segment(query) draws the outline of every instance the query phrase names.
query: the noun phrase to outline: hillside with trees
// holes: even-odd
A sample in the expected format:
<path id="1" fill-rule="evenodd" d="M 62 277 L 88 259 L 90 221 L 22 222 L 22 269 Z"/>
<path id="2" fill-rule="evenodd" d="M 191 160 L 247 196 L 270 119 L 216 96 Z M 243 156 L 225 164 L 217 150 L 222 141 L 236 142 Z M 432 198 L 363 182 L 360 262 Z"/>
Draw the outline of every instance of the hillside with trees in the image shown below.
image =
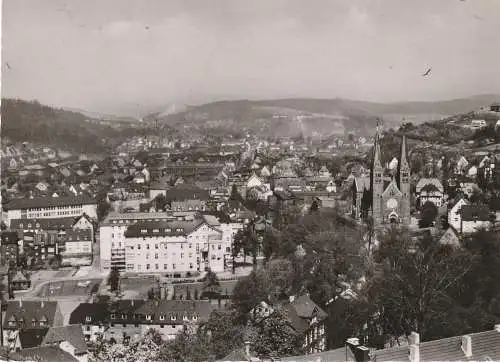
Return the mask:
<path id="1" fill-rule="evenodd" d="M 1 126 L 2 138 L 7 139 L 15 143 L 27 142 L 80 152 L 89 153 L 101 153 L 114 146 L 127 137 L 133 136 L 140 131 L 129 122 L 103 123 L 88 118 L 80 113 L 51 107 L 43 105 L 36 101 L 27 101 L 15 99 L 2 99 L 1 110 L 2 122 Z"/>

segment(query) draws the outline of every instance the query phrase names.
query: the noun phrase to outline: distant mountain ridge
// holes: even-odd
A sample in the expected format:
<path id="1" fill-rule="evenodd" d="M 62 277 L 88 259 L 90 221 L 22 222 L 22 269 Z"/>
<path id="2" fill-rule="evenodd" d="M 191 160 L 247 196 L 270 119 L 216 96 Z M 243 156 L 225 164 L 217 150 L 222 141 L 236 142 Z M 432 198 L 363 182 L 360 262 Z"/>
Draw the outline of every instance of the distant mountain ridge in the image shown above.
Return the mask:
<path id="1" fill-rule="evenodd" d="M 79 113 L 91 119 L 101 120 L 105 121 L 109 121 L 132 122 L 138 122 L 139 120 L 133 117 L 125 116 L 120 116 L 103 113 L 99 112 L 95 112 L 77 108 L 63 107 L 62 109 L 70 112 Z"/>
<path id="2" fill-rule="evenodd" d="M 301 98 L 278 99 L 272 100 L 234 100 L 220 101 L 194 106 L 190 106 L 180 112 L 172 113 L 170 109 L 149 115 L 143 118 L 150 121 L 155 120 L 171 125 L 204 127 L 208 122 L 216 127 L 238 127 L 260 131 L 266 134 L 277 135 L 281 133 L 289 133 L 294 135 L 298 133 L 340 133 L 348 131 L 372 132 L 378 120 L 382 119 L 389 127 L 399 125 L 403 119 L 417 123 L 435 120 L 457 114 L 465 113 L 487 106 L 493 102 L 500 100 L 500 95 L 491 94 L 442 101 L 430 102 L 421 101 L 409 102 L 381 103 L 360 101 L 337 98 L 333 99 Z"/>

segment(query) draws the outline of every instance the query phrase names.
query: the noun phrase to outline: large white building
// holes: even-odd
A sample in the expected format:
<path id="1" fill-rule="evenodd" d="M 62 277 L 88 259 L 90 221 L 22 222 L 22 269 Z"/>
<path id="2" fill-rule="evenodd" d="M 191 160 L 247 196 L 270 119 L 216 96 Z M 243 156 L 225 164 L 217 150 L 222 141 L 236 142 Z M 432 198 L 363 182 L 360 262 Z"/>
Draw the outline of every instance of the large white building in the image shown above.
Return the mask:
<path id="1" fill-rule="evenodd" d="M 110 214 L 100 226 L 101 266 L 104 271 L 113 267 L 133 273 L 157 273 L 183 275 L 195 272 L 202 272 L 209 268 L 217 272 L 224 271 L 225 261 L 230 258 L 232 241 L 238 229 L 242 228 L 242 224 L 220 224 L 215 217 L 207 215 L 201 215 L 190 212 L 164 212 L 154 213 Z"/>
<path id="2" fill-rule="evenodd" d="M 67 217 L 76 217 L 85 214 L 92 219 L 97 220 L 97 203 L 96 199 L 83 195 L 78 196 L 62 197 L 28 198 L 24 199 L 15 199 L 4 205 L 7 212 L 7 217 L 9 225 L 11 220 L 22 219 L 51 219 Z"/>

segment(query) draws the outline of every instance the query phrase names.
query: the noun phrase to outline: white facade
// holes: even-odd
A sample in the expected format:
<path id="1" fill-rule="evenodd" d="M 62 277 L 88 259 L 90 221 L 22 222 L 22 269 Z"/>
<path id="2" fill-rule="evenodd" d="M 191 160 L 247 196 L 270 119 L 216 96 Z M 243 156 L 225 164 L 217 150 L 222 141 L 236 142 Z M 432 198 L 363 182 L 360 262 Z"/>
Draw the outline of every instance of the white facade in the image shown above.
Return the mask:
<path id="1" fill-rule="evenodd" d="M 76 217 L 84 213 L 88 215 L 90 218 L 97 219 L 97 204 L 81 204 L 77 205 L 68 205 L 52 206 L 23 209 L 16 209 L 8 210 L 8 220 L 19 219 L 46 219 L 66 217 Z"/>
<path id="2" fill-rule="evenodd" d="M 461 214 L 460 209 L 461 211 L 462 206 L 466 205 L 469 203 L 464 199 L 460 199 L 451 209 L 448 213 L 448 224 L 454 228 L 456 230 L 461 230 L 462 221 Z"/>
<path id="3" fill-rule="evenodd" d="M 102 270 L 108 270 L 112 267 L 135 273 L 173 273 L 202 272 L 209 268 L 216 272 L 224 271 L 224 262 L 231 253 L 231 245 L 237 230 L 243 227 L 240 223 L 221 224 L 214 218 L 204 217 L 205 221 L 186 234 L 158 236 L 148 232 L 144 236 L 126 237 L 125 232 L 129 226 L 142 221 L 167 223 L 181 220 L 185 222 L 190 220 L 194 224 L 199 223 L 194 218 L 195 212 L 157 212 L 155 213 L 113 213 L 108 216 L 101 225 L 99 230 L 100 238 L 100 261 Z"/>
<path id="4" fill-rule="evenodd" d="M 185 235 L 159 236 L 131 237 L 125 238 L 126 254 L 126 267 L 127 272 L 142 273 L 172 273 L 203 272 L 207 267 L 216 272 L 220 272 L 224 271 L 224 254 L 226 250 L 226 243 L 223 242 L 221 231 L 205 223 L 203 223 L 191 232 Z"/>

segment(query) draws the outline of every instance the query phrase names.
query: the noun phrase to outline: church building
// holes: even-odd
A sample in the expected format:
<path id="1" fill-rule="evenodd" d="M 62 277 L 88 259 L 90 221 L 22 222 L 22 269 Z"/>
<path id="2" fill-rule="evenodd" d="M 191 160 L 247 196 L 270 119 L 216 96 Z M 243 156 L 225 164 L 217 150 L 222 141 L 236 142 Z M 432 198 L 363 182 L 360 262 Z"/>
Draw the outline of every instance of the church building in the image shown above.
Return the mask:
<path id="1" fill-rule="evenodd" d="M 408 225 L 410 222 L 410 167 L 407 159 L 406 148 L 406 139 L 404 135 L 402 139 L 400 156 L 395 173 L 382 166 L 380 147 L 380 139 L 377 131 L 374 148 L 373 159 L 370 172 L 370 176 L 365 176 L 355 177 L 353 183 L 353 199 L 352 216 L 359 220 L 372 216 L 374 226 L 386 225 L 393 223 Z"/>

